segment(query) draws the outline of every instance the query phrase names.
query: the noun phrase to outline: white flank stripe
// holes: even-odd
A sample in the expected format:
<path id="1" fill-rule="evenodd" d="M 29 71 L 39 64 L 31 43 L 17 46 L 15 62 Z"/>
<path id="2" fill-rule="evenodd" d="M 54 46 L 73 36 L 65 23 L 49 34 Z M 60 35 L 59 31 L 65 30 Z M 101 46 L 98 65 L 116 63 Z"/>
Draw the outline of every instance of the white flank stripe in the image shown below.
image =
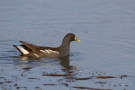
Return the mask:
<path id="1" fill-rule="evenodd" d="M 40 56 L 34 53 L 35 56 L 38 57 Z"/>
<path id="2" fill-rule="evenodd" d="M 26 55 L 27 54 L 29 54 L 29 52 L 23 48 L 19 46 L 16 47 L 22 52 L 22 53 Z"/>
<path id="3" fill-rule="evenodd" d="M 42 52 L 46 54 L 56 53 L 59 54 L 59 52 L 48 49 L 49 50 L 44 49 L 46 50 L 39 50 Z"/>
<path id="4" fill-rule="evenodd" d="M 50 52 L 53 53 L 58 53 L 59 55 L 59 52 L 55 51 L 49 49 Z"/>
<path id="5" fill-rule="evenodd" d="M 49 54 L 51 53 L 47 50 L 44 50 Z"/>
<path id="6" fill-rule="evenodd" d="M 59 53 L 59 52 L 56 51 L 56 53 L 60 54 Z"/>
<path id="7" fill-rule="evenodd" d="M 44 50 L 40 50 L 41 52 L 46 53 Z"/>
<path id="8" fill-rule="evenodd" d="M 54 51 L 49 49 L 49 52 L 54 53 L 52 52 Z"/>

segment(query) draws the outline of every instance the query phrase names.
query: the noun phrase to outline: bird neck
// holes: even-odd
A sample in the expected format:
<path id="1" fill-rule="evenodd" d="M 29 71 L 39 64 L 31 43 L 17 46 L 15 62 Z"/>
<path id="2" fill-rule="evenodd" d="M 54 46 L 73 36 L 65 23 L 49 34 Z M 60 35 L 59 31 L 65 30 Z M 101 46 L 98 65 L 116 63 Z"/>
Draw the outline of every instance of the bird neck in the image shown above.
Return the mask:
<path id="1" fill-rule="evenodd" d="M 65 42 L 67 43 L 62 43 L 60 47 L 65 51 L 66 50 L 67 52 L 70 48 L 70 43 Z"/>
<path id="2" fill-rule="evenodd" d="M 66 47 L 70 47 L 70 44 L 71 40 L 67 38 L 64 38 L 62 42 L 61 46 Z"/>
<path id="3" fill-rule="evenodd" d="M 63 41 L 60 47 L 61 50 L 60 51 L 64 56 L 69 55 L 70 51 L 70 42 L 65 42 Z"/>

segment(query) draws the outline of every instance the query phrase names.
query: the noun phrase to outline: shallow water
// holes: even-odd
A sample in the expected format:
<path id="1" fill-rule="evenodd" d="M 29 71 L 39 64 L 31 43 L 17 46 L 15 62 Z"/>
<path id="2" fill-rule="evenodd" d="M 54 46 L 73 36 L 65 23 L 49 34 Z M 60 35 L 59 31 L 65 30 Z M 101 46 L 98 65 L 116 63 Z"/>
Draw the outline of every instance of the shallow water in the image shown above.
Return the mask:
<path id="1" fill-rule="evenodd" d="M 127 90 L 134 90 L 135 86 L 135 64 L 135 29 L 135 1 L 133 0 L 122 1 L 114 0 L 101 0 L 103 1 L 95 0 L 83 0 L 85 1 L 77 0 L 70 0 L 66 1 L 60 0 L 54 1 L 46 0 L 36 1 L 38 0 L 18 1 L 19 0 L 11 1 L 7 1 L 3 0 L 0 4 L 0 72 L 0 88 L 7 90 L 25 89 L 32 90 L 38 90 L 42 89 L 53 90 L 59 89 L 60 90 L 66 90 L 87 89 L 98 90 L 102 89 Z M 36 60 L 35 59 L 29 60 L 25 57 L 19 57 L 19 52 L 11 45 L 20 45 L 19 40 L 23 40 L 35 44 L 55 47 L 60 45 L 63 38 L 69 32 L 74 33 L 81 41 L 81 43 L 75 42 L 71 42 L 71 47 L 70 56 L 66 58 L 58 59 L 60 58 L 44 58 Z M 117 78 L 98 78 L 98 76 L 112 76 Z"/>

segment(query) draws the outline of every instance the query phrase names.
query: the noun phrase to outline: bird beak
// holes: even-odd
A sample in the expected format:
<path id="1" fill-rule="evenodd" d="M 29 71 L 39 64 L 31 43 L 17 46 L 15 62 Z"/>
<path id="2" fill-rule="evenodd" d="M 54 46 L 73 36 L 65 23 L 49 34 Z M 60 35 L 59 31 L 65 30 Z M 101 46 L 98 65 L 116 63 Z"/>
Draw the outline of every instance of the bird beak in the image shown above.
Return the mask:
<path id="1" fill-rule="evenodd" d="M 76 37 L 75 36 L 75 41 L 80 42 L 82 42 Z"/>

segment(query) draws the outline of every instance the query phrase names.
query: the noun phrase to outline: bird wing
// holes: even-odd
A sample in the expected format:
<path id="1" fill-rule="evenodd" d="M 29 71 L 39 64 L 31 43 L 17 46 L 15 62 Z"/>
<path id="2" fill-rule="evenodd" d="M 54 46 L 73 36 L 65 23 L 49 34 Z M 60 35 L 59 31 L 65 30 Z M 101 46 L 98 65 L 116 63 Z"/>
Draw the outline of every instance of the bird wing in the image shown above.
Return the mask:
<path id="1" fill-rule="evenodd" d="M 24 41 L 19 41 L 23 44 L 21 46 L 25 49 L 30 52 L 36 53 L 40 52 L 40 50 L 45 48 L 46 47 L 42 47 L 32 44 L 28 43 Z"/>

